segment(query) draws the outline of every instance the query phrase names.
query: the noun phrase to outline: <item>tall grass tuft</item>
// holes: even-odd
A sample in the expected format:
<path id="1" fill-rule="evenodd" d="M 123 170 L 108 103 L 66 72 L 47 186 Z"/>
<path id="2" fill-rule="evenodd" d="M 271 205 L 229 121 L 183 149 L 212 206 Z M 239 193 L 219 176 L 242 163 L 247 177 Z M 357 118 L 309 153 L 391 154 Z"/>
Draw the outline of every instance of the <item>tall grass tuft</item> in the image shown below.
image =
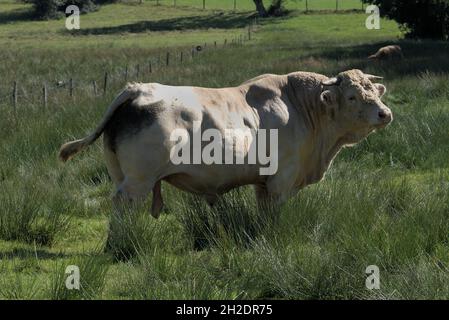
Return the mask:
<path id="1" fill-rule="evenodd" d="M 146 251 L 151 250 L 157 227 L 157 225 L 151 216 L 148 207 L 142 204 L 143 205 L 132 205 L 124 206 L 118 211 L 114 211 L 111 216 L 109 224 L 109 235 L 106 247 L 108 253 L 112 254 L 117 261 L 125 261 L 134 257 L 138 254 L 144 254 Z"/>
<path id="2" fill-rule="evenodd" d="M 258 211 L 254 196 L 249 188 L 242 188 L 231 192 L 221 197 L 216 203 L 211 206 L 208 205 L 205 200 L 199 197 L 183 194 L 178 202 L 176 211 L 178 215 L 179 220 L 183 226 L 185 234 L 191 241 L 195 249 L 203 249 L 210 246 L 220 245 L 225 241 L 229 241 L 234 245 L 248 247 L 254 239 L 261 235 L 272 220 L 270 216 Z"/>
<path id="3" fill-rule="evenodd" d="M 0 277 L 0 299 L 15 300 L 27 300 L 36 299 L 41 291 L 40 287 L 40 283 L 34 276 L 30 275 L 25 275 L 17 273 L 10 277 Z"/>
<path id="4" fill-rule="evenodd" d="M 14 184 L 3 183 L 3 189 L 0 195 L 0 238 L 4 240 L 16 240 L 43 245 L 51 245 L 55 239 L 57 234 L 67 229 L 68 225 L 68 218 L 60 213 L 46 208 L 45 203 L 45 198 L 39 191 L 32 187 L 25 184 L 18 187 Z"/>
<path id="5" fill-rule="evenodd" d="M 91 299 L 98 299 L 100 298 L 105 285 L 106 275 L 110 265 L 110 261 L 109 257 L 100 254 L 100 251 L 92 254 L 76 257 L 73 261 L 66 260 L 54 262 L 49 284 L 47 288 L 47 295 L 53 300 Z M 69 289 L 66 285 L 66 281 L 69 274 L 66 274 L 66 269 L 69 265 L 79 267 L 80 283 L 80 289 Z"/>
<path id="6" fill-rule="evenodd" d="M 123 273 L 116 289 L 120 291 L 122 295 L 132 299 L 232 299 L 238 296 L 236 292 L 222 279 L 217 278 L 211 267 L 207 268 L 205 262 L 201 256 L 201 253 L 195 252 L 186 253 L 181 257 L 176 255 L 162 247 L 157 247 L 154 251 L 139 255 L 136 261 L 136 266 L 127 272 Z"/>

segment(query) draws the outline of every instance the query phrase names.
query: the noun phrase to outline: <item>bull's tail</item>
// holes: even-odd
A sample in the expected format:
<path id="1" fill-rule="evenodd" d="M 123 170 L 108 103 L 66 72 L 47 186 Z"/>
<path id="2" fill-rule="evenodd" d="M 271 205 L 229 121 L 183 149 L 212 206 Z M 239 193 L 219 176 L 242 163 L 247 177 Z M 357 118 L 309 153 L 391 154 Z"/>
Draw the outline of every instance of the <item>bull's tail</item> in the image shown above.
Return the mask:
<path id="1" fill-rule="evenodd" d="M 65 162 L 78 153 L 86 147 L 94 142 L 98 137 L 94 136 L 95 135 L 91 135 L 83 139 L 81 139 L 66 143 L 65 144 L 61 146 L 59 153 L 59 159 L 64 162 Z"/>
<path id="2" fill-rule="evenodd" d="M 102 134 L 107 124 L 110 120 L 117 109 L 127 101 L 136 98 L 140 91 L 140 84 L 128 84 L 127 88 L 118 95 L 111 104 L 108 108 L 106 113 L 103 118 L 101 122 L 97 127 L 94 132 L 85 138 L 66 143 L 62 145 L 59 152 L 59 156 L 60 160 L 64 162 L 68 160 L 87 147 L 96 141 Z"/>

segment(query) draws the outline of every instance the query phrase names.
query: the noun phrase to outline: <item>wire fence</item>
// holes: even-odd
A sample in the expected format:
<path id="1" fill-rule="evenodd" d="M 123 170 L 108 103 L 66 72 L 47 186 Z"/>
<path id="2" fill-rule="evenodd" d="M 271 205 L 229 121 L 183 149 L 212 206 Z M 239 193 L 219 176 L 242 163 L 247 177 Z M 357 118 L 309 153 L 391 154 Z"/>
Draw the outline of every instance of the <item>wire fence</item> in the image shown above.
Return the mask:
<path id="1" fill-rule="evenodd" d="M 24 84 L 18 79 L 9 84 L 0 87 L 0 106 L 6 106 L 11 108 L 15 113 L 21 106 L 47 108 L 49 104 L 62 103 L 68 99 L 73 99 L 78 95 L 86 96 L 99 97 L 104 96 L 113 89 L 115 90 L 114 86 L 133 81 L 139 81 L 144 78 L 148 79 L 157 73 L 167 68 L 182 68 L 190 65 L 199 58 L 206 52 L 213 50 L 220 50 L 226 48 L 236 48 L 253 39 L 253 33 L 257 30 L 258 22 L 256 17 L 247 27 L 231 38 L 227 38 L 219 42 L 207 43 L 200 45 L 193 46 L 189 49 L 183 48 L 176 51 L 170 50 L 148 58 L 146 63 L 137 63 L 133 65 L 120 66 L 110 70 L 104 70 L 103 74 L 99 75 L 94 79 L 90 80 L 82 79 L 78 79 L 74 76 L 56 81 L 50 81 L 43 79 Z"/>
<path id="2" fill-rule="evenodd" d="M 145 3 L 150 3 L 156 5 L 160 5 L 178 7 L 184 6 L 188 7 L 192 7 L 205 10 L 207 9 L 218 10 L 246 11 L 255 10 L 255 6 L 253 0 L 129 0 L 124 2 Z M 360 0 L 287 0 L 285 4 L 286 8 L 292 10 L 312 11 L 323 10 L 334 10 L 338 11 L 343 10 L 364 10 L 365 4 Z"/>

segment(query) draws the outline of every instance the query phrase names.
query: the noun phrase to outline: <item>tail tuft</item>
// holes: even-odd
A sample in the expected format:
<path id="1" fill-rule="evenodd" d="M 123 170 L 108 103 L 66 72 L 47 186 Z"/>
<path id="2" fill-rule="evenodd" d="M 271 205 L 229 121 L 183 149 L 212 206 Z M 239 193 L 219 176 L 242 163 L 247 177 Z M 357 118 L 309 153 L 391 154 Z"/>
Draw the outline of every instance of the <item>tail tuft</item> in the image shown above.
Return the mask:
<path id="1" fill-rule="evenodd" d="M 59 159 L 64 162 L 65 162 L 71 158 L 85 147 L 85 141 L 86 140 L 82 139 L 81 140 L 77 140 L 72 142 L 69 142 L 63 145 L 62 146 L 59 152 Z"/>
<path id="2" fill-rule="evenodd" d="M 92 134 L 82 139 L 66 143 L 61 148 L 59 152 L 59 159 L 64 162 L 65 162 L 82 150 L 96 141 L 102 134 L 108 122 L 112 117 L 115 111 L 122 105 L 127 101 L 139 95 L 141 91 L 141 84 L 129 84 L 128 87 L 117 96 L 109 107 L 101 122 Z"/>

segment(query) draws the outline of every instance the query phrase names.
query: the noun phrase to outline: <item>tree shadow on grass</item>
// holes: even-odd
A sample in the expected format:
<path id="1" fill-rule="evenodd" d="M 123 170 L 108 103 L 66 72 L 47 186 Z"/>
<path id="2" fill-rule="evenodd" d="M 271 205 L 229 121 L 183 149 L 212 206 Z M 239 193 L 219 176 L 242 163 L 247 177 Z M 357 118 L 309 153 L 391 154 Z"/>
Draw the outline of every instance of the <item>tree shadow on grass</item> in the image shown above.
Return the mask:
<path id="1" fill-rule="evenodd" d="M 15 249 L 0 252 L 0 260 L 11 260 L 19 258 L 31 258 L 46 259 L 67 258 L 73 256 L 72 254 L 66 254 L 61 252 L 57 253 L 50 252 L 46 250 L 40 249 L 13 248 Z"/>
<path id="2" fill-rule="evenodd" d="M 104 35 L 126 33 L 139 33 L 151 31 L 176 31 L 214 28 L 223 29 L 242 28 L 247 26 L 249 19 L 252 15 L 245 13 L 218 13 L 220 14 L 215 14 L 174 18 L 151 21 L 140 21 L 135 23 L 117 26 L 109 27 L 93 28 L 77 30 L 70 34 L 77 35 Z"/>
<path id="3" fill-rule="evenodd" d="M 409 75 L 416 75 L 424 72 L 441 73 L 449 73 L 449 42 L 440 41 L 422 40 L 417 41 L 411 40 L 402 40 L 394 42 L 380 42 L 355 46 L 345 47 L 331 47 L 324 49 L 317 53 L 302 58 L 312 57 L 316 59 L 323 59 L 343 62 L 337 67 L 346 70 L 351 69 L 374 70 L 380 73 L 380 75 L 392 78 L 399 78 Z M 370 55 L 375 53 L 381 47 L 392 44 L 397 44 L 401 46 L 404 54 L 404 59 L 399 59 L 379 61 L 373 61 L 366 58 Z"/>
<path id="4" fill-rule="evenodd" d="M 31 21 L 36 19 L 33 16 L 33 12 L 31 9 L 27 8 L 19 8 L 21 9 L 17 9 L 5 12 L 0 12 L 0 25 L 5 24 L 16 22 L 27 21 Z"/>

